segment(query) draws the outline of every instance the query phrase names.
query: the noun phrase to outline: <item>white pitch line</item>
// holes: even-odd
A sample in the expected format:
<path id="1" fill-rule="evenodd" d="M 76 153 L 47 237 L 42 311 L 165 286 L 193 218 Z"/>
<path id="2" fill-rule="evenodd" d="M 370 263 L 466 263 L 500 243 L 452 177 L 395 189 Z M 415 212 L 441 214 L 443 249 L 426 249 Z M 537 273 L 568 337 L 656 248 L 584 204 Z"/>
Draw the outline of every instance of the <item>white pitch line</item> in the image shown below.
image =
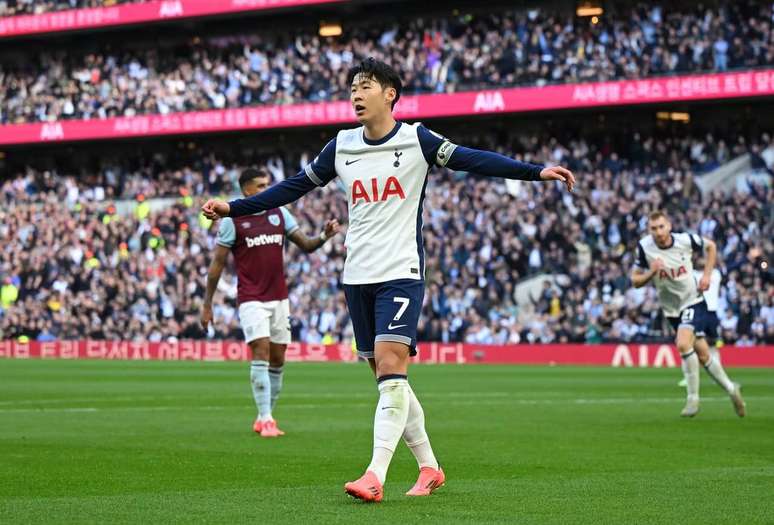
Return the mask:
<path id="1" fill-rule="evenodd" d="M 66 413 L 85 413 L 131 411 L 182 411 L 180 412 L 223 410 L 242 410 L 248 407 L 239 405 L 167 406 L 157 406 L 93 407 L 59 407 L 15 408 L 0 408 L 0 414 L 57 412 Z M 594 405 L 637 404 L 679 404 L 683 398 L 667 398 L 602 398 L 550 399 L 513 399 L 490 402 L 487 404 L 510 405 Z M 374 403 L 345 403 L 341 404 L 319 403 L 309 403 L 307 404 L 286 404 L 287 409 L 304 409 L 373 407 Z M 728 397 L 704 397 L 701 402 L 728 402 Z M 774 399 L 772 396 L 747 396 L 748 400 L 762 401 Z M 475 401 L 456 401 L 454 405 L 480 405 Z"/>

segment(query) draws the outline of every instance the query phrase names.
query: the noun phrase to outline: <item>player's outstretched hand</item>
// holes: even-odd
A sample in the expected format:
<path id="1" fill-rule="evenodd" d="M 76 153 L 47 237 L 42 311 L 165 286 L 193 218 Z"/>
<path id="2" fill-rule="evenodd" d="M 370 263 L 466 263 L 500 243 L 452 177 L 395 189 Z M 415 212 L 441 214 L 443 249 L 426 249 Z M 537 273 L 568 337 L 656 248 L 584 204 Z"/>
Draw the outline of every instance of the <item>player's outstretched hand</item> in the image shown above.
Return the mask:
<path id="1" fill-rule="evenodd" d="M 543 169 L 540 173 L 540 180 L 547 181 L 555 180 L 564 183 L 568 190 L 572 191 L 576 181 L 573 173 L 569 170 L 560 166 L 553 166 Z"/>
<path id="2" fill-rule="evenodd" d="M 325 233 L 326 239 L 330 239 L 340 231 L 340 226 L 336 218 L 331 220 L 327 221 L 325 225 L 324 231 Z"/>
<path id="3" fill-rule="evenodd" d="M 227 202 L 217 199 L 209 199 L 201 208 L 202 213 L 209 219 L 216 220 L 222 217 L 228 217 L 231 208 Z"/>
<path id="4" fill-rule="evenodd" d="M 207 304 L 202 305 L 201 319 L 201 323 L 203 328 L 205 332 L 207 331 L 209 326 L 213 319 L 213 315 L 212 306 Z"/>

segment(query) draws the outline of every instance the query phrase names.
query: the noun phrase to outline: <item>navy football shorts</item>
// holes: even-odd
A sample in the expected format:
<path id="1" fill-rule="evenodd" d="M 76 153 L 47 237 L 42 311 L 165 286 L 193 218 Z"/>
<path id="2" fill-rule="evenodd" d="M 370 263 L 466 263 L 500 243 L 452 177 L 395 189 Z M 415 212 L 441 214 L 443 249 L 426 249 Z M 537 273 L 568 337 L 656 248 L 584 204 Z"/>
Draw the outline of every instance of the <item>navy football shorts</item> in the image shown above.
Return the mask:
<path id="1" fill-rule="evenodd" d="M 717 315 L 708 311 L 705 300 L 694 305 L 688 307 L 682 310 L 679 317 L 666 317 L 675 331 L 682 326 L 693 330 L 696 337 L 717 336 Z M 713 316 L 715 321 L 713 323 Z"/>
<path id="2" fill-rule="evenodd" d="M 374 354 L 375 341 L 387 341 L 403 343 L 409 347 L 411 356 L 416 355 L 416 342 L 417 327 L 424 294 L 425 280 L 400 279 L 382 283 L 355 285 L 344 285 L 344 289 L 350 316 L 352 320 L 358 353 L 361 357 L 372 358 Z"/>
<path id="3" fill-rule="evenodd" d="M 707 325 L 705 329 L 705 335 L 707 339 L 710 344 L 714 344 L 719 338 L 719 334 L 718 330 L 719 326 L 719 320 L 715 311 L 708 311 L 708 316 Z"/>

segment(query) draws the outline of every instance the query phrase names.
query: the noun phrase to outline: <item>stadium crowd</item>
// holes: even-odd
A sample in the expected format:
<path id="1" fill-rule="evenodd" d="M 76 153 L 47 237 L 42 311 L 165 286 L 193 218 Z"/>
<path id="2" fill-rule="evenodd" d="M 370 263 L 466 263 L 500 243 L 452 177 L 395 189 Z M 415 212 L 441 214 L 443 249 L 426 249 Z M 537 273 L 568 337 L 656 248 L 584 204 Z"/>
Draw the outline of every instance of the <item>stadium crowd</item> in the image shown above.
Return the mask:
<path id="1" fill-rule="evenodd" d="M 96 42 L 90 51 L 52 50 L 19 60 L 9 56 L 0 62 L 0 123 L 101 118 L 138 115 L 347 98 L 346 71 L 352 63 L 371 55 L 385 60 L 398 70 L 405 84 L 405 92 L 447 92 L 488 87 L 641 78 L 659 75 L 758 67 L 774 64 L 774 43 L 771 39 L 771 5 L 755 0 L 745 0 L 712 7 L 701 4 L 682 9 L 663 4 L 639 4 L 632 8 L 604 14 L 594 26 L 571 11 L 553 12 L 543 9 L 505 11 L 496 13 L 387 20 L 380 25 L 345 24 L 345 33 L 340 38 L 321 38 L 315 33 L 270 29 L 238 36 L 206 36 L 174 45 L 110 49 Z"/>
<path id="2" fill-rule="evenodd" d="M 30 15 L 61 11 L 73 9 L 79 9 L 108 7 L 125 3 L 134 3 L 143 1 L 145 0 L 0 0 L 0 16 Z"/>
<path id="3" fill-rule="evenodd" d="M 439 169 L 432 172 L 425 205 L 425 239 L 427 255 L 427 290 L 420 327 L 420 340 L 490 343 L 660 340 L 666 336 L 652 287 L 633 290 L 627 276 L 633 263 L 636 241 L 644 234 L 648 210 L 666 208 L 677 228 L 691 229 L 717 241 L 724 278 L 719 311 L 725 341 L 739 344 L 774 343 L 774 301 L 769 272 L 762 263 L 774 254 L 772 214 L 773 189 L 752 185 L 749 192 L 717 193 L 701 203 L 695 179 L 699 168 L 725 161 L 749 150 L 766 171 L 774 169 L 774 139 L 765 133 L 758 141 L 729 143 L 713 138 L 660 139 L 653 137 L 627 137 L 628 151 L 620 151 L 608 143 L 514 135 L 505 137 L 490 135 L 472 145 L 509 152 L 528 161 L 560 163 L 578 173 L 580 183 L 572 195 L 549 186 L 502 182 Z M 40 340 L 84 338 L 161 340 L 205 337 L 198 322 L 208 264 L 217 229 L 198 214 L 196 195 L 235 194 L 241 164 L 204 156 L 188 166 L 160 169 L 162 158 L 129 175 L 112 166 L 92 178 L 31 171 L 3 182 L 0 188 L 0 234 L 10 241 L 0 255 L 0 339 L 22 336 Z M 351 341 L 352 333 L 340 281 L 344 255 L 342 235 L 309 256 L 290 246 L 286 256 L 294 339 L 312 342 Z M 332 184 L 289 206 L 307 233 L 314 234 L 329 216 L 346 220 L 346 203 L 339 188 Z M 216 296 L 214 336 L 239 339 L 233 272 L 225 273 Z M 269 167 L 278 180 L 309 160 L 311 152 L 270 158 Z M 545 273 L 561 277 L 519 302 L 513 288 L 524 279 Z"/>

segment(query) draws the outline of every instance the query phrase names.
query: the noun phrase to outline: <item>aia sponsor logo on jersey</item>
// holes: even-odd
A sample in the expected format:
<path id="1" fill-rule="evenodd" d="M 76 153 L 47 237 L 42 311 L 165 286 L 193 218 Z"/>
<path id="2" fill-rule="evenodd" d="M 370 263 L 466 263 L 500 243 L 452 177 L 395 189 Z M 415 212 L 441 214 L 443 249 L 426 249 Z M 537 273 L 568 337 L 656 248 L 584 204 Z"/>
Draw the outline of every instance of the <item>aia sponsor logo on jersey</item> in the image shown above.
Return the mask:
<path id="1" fill-rule="evenodd" d="M 360 199 L 368 203 L 386 201 L 388 198 L 397 197 L 402 200 L 406 198 L 402 187 L 398 179 L 393 176 L 389 176 L 383 188 L 379 188 L 379 182 L 377 178 L 372 178 L 368 187 L 360 180 L 355 180 L 352 187 L 352 205 L 357 204 Z"/>
<path id="2" fill-rule="evenodd" d="M 678 268 L 664 268 L 659 271 L 659 278 L 664 279 L 675 280 L 688 273 L 685 266 L 682 265 Z"/>

